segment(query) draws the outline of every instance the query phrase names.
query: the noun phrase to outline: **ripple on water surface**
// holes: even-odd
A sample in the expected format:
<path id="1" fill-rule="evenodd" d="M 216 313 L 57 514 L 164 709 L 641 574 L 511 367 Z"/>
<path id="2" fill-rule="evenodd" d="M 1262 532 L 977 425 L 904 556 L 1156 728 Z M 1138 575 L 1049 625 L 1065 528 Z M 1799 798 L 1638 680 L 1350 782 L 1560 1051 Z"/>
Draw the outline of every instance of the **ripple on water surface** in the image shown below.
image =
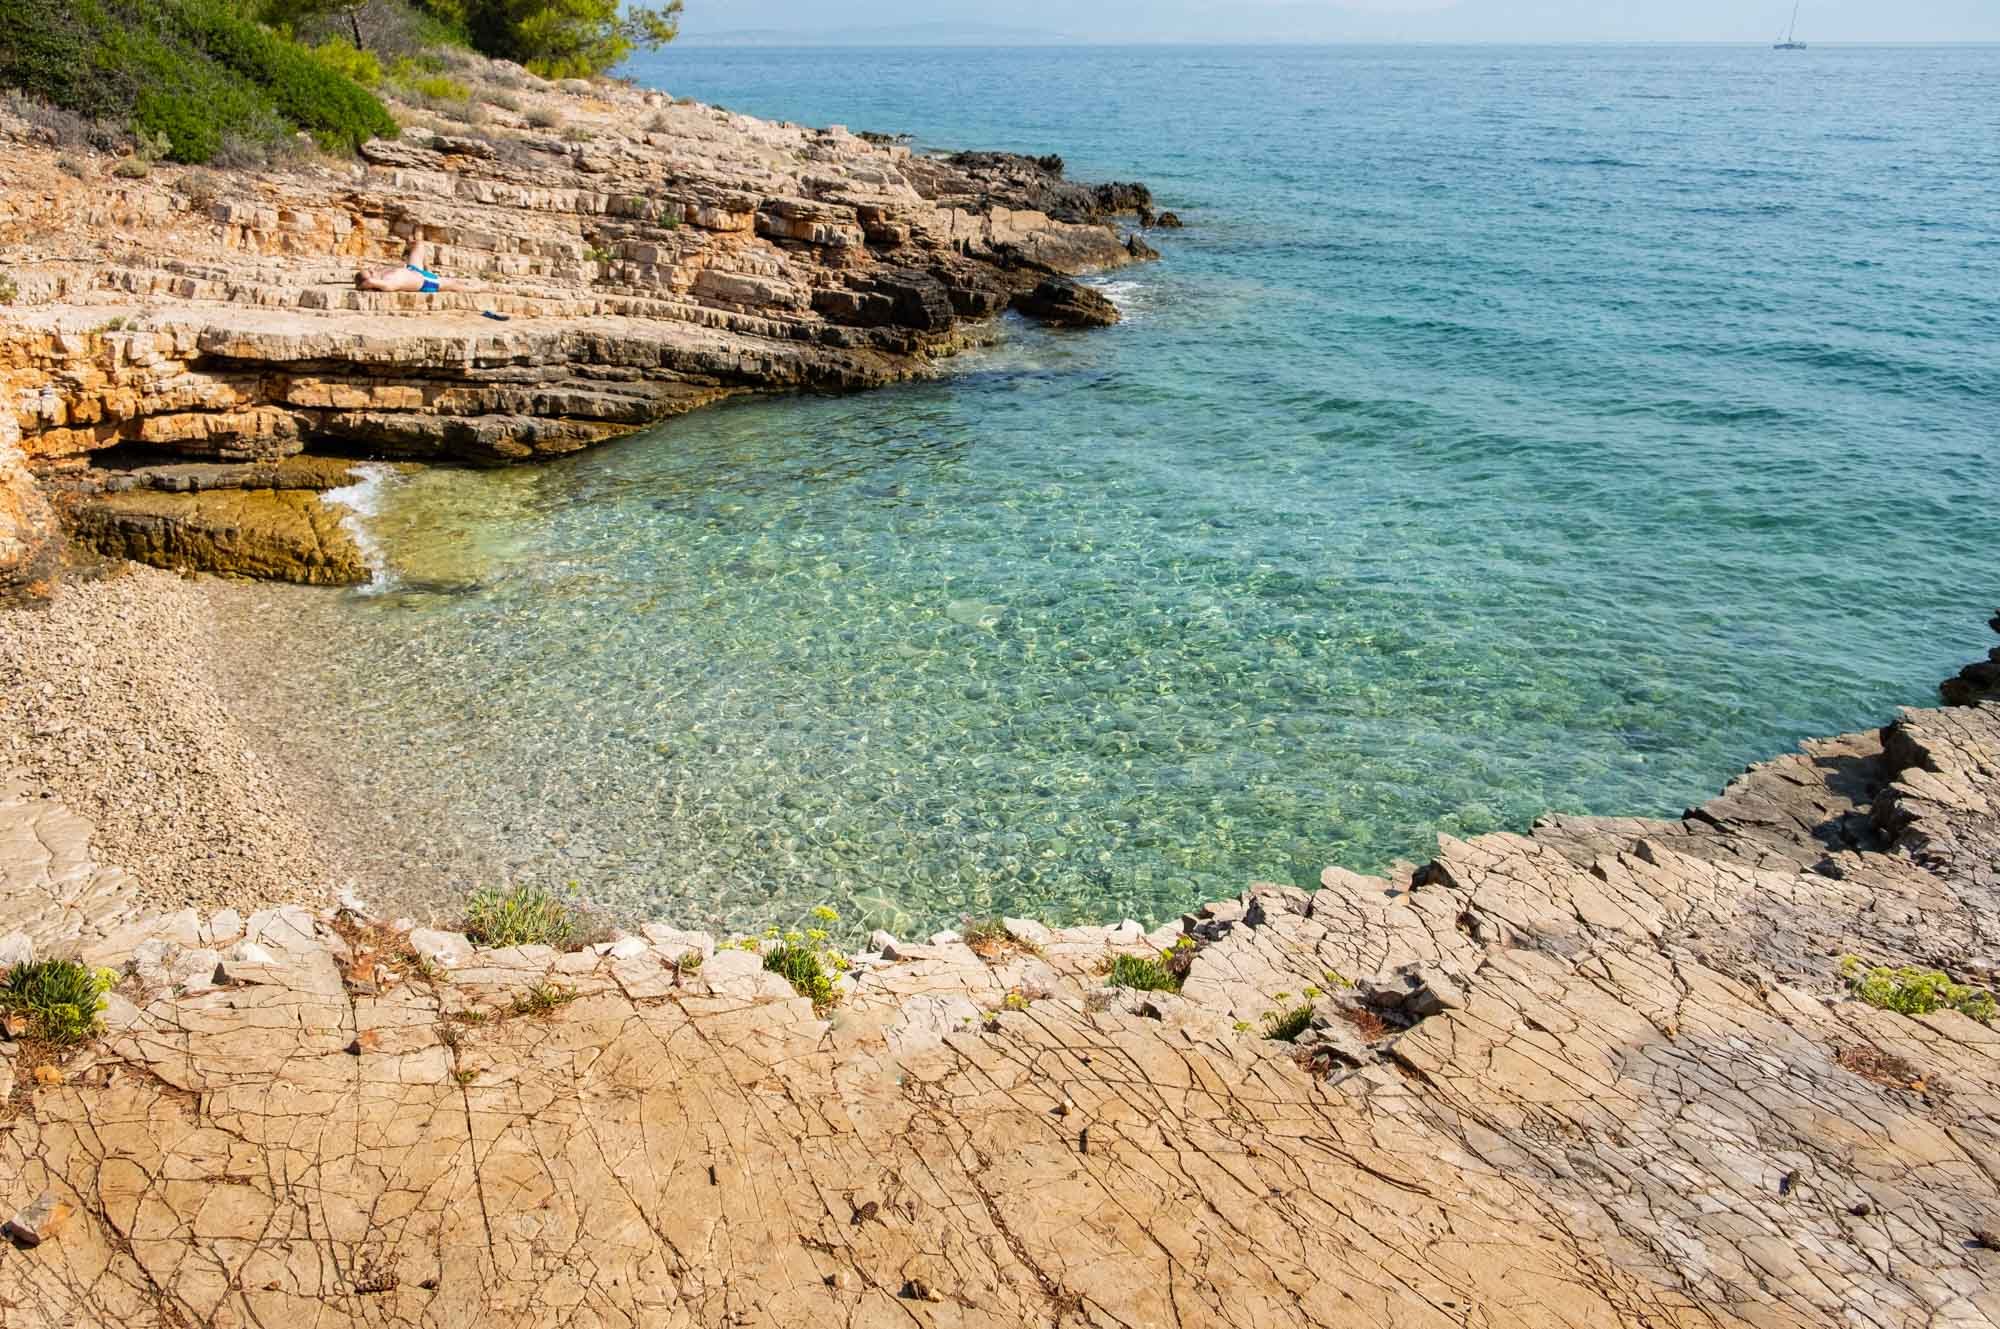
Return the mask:
<path id="1" fill-rule="evenodd" d="M 1965 128 L 2000 54 L 1883 52 L 1773 70 L 1739 51 L 927 53 L 959 79 L 901 79 L 903 52 L 824 60 L 712 50 L 657 81 L 730 104 L 995 145 L 1063 148 L 1080 174 L 1143 176 L 1197 224 L 1157 240 L 1168 262 L 1111 279 L 1130 322 L 1087 337 L 1009 326 L 1004 345 L 959 360 L 938 382 L 857 398 L 734 403 L 553 466 L 497 473 L 429 472 L 372 482 L 366 526 L 390 574 L 380 595 L 232 594 L 256 691 L 295 752 L 336 775 L 355 859 L 395 896 L 439 903 L 498 875 L 575 882 L 617 911 L 750 928 L 822 901 L 907 929 L 986 912 L 1155 919 L 1259 879 L 1310 882 L 1328 861 L 1365 869 L 1428 853 L 1434 836 L 1522 825 L 1542 810 L 1671 814 L 1800 736 L 1879 722 L 1980 647 L 2000 511 L 1992 454 L 1994 237 L 1992 165 Z M 1172 136 L 1137 134 L 1103 97 L 1204 107 Z"/>

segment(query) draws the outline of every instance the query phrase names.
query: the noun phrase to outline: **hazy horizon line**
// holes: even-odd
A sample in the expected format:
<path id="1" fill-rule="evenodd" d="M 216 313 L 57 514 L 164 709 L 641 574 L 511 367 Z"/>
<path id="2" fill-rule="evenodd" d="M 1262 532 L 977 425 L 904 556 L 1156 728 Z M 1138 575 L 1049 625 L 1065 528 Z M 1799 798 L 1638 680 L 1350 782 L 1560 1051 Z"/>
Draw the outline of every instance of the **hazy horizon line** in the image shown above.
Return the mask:
<path id="1" fill-rule="evenodd" d="M 816 39 L 809 32 L 771 31 L 769 41 L 726 33 L 709 34 L 683 33 L 670 47 L 707 44 L 787 46 L 797 48 L 840 46 L 912 49 L 1038 49 L 1052 47 L 1116 48 L 1142 46 L 1239 47 L 1432 46 L 1443 47 L 1494 47 L 1623 46 L 1764 48 L 1773 44 L 1761 39 L 1637 38 L 1545 38 L 1539 39 L 1387 37 L 1204 39 L 1174 37 L 1105 39 L 1093 37 L 1055 37 L 1039 40 L 1005 41 L 866 41 L 827 37 Z M 2000 47 L 2000 39 L 1928 38 L 1905 39 L 1853 38 L 1811 40 L 1806 49 L 1829 47 Z"/>

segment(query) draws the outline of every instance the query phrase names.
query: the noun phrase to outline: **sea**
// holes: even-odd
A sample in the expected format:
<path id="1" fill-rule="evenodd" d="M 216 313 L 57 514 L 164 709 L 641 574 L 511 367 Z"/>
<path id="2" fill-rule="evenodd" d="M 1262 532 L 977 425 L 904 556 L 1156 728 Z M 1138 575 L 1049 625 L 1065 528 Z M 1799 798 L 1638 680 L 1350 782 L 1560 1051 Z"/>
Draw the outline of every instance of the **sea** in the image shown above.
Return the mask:
<path id="1" fill-rule="evenodd" d="M 942 363 L 931 380 L 862 395 L 743 399 L 549 466 L 373 476 L 347 495 L 384 576 L 364 592 L 263 588 L 224 599 L 246 641 L 279 632 L 250 683 L 287 745 L 350 800 L 340 828 L 364 887 L 444 907 L 477 885 L 569 886 L 612 915 L 749 931 L 831 904 L 849 922 L 920 933 L 978 915 L 1154 922 L 1261 881 L 1312 885 L 1329 863 L 1367 872 L 1429 857 L 1439 837 L 1525 829 L 1542 812 L 1673 816 L 1804 737 L 1882 725 L 1992 643 L 1986 620 L 2000 592 L 2000 48 L 1642 46 L 791 50 L 686 46 L 639 59 L 627 71 L 649 86 L 768 118 L 911 135 L 916 151 L 982 147 L 1062 155 L 1072 177 L 1145 181 L 1187 228 L 1150 234 L 1163 261 L 1093 279 L 1126 313 L 1119 328 L 1077 335 L 1004 319 L 993 345 Z"/>

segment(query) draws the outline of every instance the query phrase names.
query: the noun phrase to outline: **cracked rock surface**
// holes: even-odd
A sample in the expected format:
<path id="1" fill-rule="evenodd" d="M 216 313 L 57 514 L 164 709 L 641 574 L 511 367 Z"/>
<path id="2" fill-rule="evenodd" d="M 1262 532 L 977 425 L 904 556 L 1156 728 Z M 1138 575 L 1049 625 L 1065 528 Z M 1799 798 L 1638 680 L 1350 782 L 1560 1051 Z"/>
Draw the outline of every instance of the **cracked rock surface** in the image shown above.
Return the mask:
<path id="1" fill-rule="evenodd" d="M 49 1198 L 75 1216 L 40 1247 L 0 1251 L 0 1300 L 10 1325 L 1076 1325 L 1967 1326 L 2000 1323 L 2000 1259 L 1976 1235 L 2000 1226 L 2000 1031 L 1949 1009 L 1913 1018 L 1850 1000 L 1838 972 L 1843 954 L 1992 980 L 2000 819 L 2000 705 L 1925 711 L 1755 767 L 1681 822 L 1550 817 L 1529 833 L 1443 841 L 1435 862 L 1393 882 L 1329 869 L 1315 890 L 1261 885 L 1143 938 L 1135 926 L 1051 930 L 1017 919 L 1012 945 L 900 942 L 860 958 L 839 1007 L 819 1013 L 748 953 L 660 925 L 574 954 L 537 946 L 498 950 L 299 907 L 136 918 L 79 944 L 90 961 L 123 966 L 104 1037 L 45 1085 L 23 1077 L 0 1138 L 0 1208 Z M 48 804 L 3 803 L 7 911 L 97 879 L 80 822 Z M 1184 935 L 1197 949 L 1178 995 L 1104 988 L 1105 957 L 1168 945 Z M 1294 1043 L 1263 1038 L 1267 1016 L 1309 1005 Z"/>

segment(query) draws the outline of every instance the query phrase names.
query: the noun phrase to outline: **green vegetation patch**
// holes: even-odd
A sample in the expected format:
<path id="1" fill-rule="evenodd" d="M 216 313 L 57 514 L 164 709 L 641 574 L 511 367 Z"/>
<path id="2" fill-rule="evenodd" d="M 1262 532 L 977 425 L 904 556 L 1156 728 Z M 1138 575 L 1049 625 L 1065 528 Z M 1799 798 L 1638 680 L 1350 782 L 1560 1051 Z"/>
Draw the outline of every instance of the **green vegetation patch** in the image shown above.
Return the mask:
<path id="1" fill-rule="evenodd" d="M 475 893 L 468 904 L 464 930 L 475 942 L 494 947 L 534 945 L 564 946 L 574 938 L 578 928 L 577 910 L 567 899 L 541 886 L 521 885 L 505 889 L 484 889 Z"/>
<path id="2" fill-rule="evenodd" d="M 577 998 L 578 992 L 544 980 L 533 985 L 516 995 L 507 1009 L 508 1014 L 519 1017 L 547 1017 Z"/>
<path id="3" fill-rule="evenodd" d="M 84 1042 L 98 1031 L 108 992 L 116 983 L 116 973 L 107 969 L 93 969 L 71 960 L 51 959 L 15 965 L 0 985 L 0 1009 L 27 1017 L 31 1035 L 59 1047 Z"/>
<path id="4" fill-rule="evenodd" d="M 383 69 L 379 57 L 372 51 L 359 49 L 347 40 L 338 37 L 325 40 L 313 47 L 313 52 L 324 64 L 340 73 L 361 87 L 372 89 L 380 85 L 383 78 Z"/>
<path id="5" fill-rule="evenodd" d="M 1107 985 L 1142 991 L 1180 992 L 1184 981 L 1191 971 L 1199 946 L 1192 936 L 1183 935 L 1170 946 L 1159 952 L 1157 957 L 1126 954 L 1115 955 L 1111 960 Z"/>
<path id="6" fill-rule="evenodd" d="M 763 968 L 788 980 L 796 993 L 812 1000 L 816 1008 L 822 1012 L 837 1004 L 841 996 L 836 981 L 851 967 L 847 956 L 831 944 L 829 928 L 838 921 L 838 912 L 828 906 L 816 906 L 810 913 L 810 926 L 780 932 L 777 928 L 768 929 L 763 940 L 743 938 L 731 943 L 740 949 L 763 952 Z"/>
<path id="7" fill-rule="evenodd" d="M 1265 1039 L 1292 1043 L 1311 1026 L 1314 1004 L 1310 999 L 1296 1005 L 1272 1011 L 1264 1015 Z"/>
<path id="8" fill-rule="evenodd" d="M 270 146 L 303 128 L 329 151 L 350 152 L 370 137 L 395 135 L 398 127 L 378 99 L 340 69 L 301 45 L 244 17 L 223 0 L 76 0 L 62 5 L 37 0 L 0 0 L 0 82 L 82 115 L 130 125 L 145 134 L 165 136 L 169 158 L 190 163 L 214 160 L 231 141 Z"/>
<path id="9" fill-rule="evenodd" d="M 1857 956 L 1847 956 L 1842 960 L 1841 973 L 1854 997 L 1875 1007 L 1915 1017 L 1950 1008 L 1976 1021 L 1991 1022 L 2000 1006 L 1991 992 L 1952 981 L 1945 973 L 1909 967 L 1868 966 Z"/>
<path id="10" fill-rule="evenodd" d="M 764 968 L 785 978 L 799 995 L 810 998 L 817 1007 L 829 1006 L 835 1001 L 834 975 L 830 973 L 818 949 L 807 944 L 786 941 L 772 948 L 764 957 Z"/>
<path id="11" fill-rule="evenodd" d="M 1113 957 L 1107 985 L 1141 991 L 1162 991 L 1177 994 L 1181 988 L 1181 980 L 1168 966 L 1163 952 L 1160 957 L 1126 954 L 1120 954 Z"/>

